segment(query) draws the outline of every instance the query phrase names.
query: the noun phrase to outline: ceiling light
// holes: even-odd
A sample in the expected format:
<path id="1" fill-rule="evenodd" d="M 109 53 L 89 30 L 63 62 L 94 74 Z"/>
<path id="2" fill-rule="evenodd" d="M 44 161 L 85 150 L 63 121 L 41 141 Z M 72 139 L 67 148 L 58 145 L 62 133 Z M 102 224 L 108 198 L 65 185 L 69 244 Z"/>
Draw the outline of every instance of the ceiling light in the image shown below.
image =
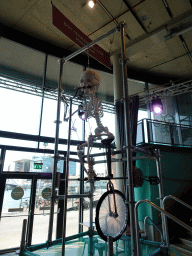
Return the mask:
<path id="1" fill-rule="evenodd" d="M 153 113 L 158 115 L 161 114 L 163 111 L 163 105 L 161 99 L 160 100 L 158 96 L 157 98 L 153 98 L 151 102 L 151 111 L 155 112 Z"/>
<path id="2" fill-rule="evenodd" d="M 93 0 L 89 0 L 88 2 L 88 6 L 91 8 L 93 8 L 95 4 L 95 1 Z"/>

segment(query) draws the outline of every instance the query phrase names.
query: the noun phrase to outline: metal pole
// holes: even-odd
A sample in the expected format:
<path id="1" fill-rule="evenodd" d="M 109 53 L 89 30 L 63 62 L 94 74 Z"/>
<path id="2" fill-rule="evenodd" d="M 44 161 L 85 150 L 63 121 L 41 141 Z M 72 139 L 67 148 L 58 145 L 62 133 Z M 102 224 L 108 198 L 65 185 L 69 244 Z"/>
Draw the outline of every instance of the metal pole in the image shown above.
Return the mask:
<path id="1" fill-rule="evenodd" d="M 90 183 L 90 220 L 89 235 L 89 241 L 90 239 L 89 248 L 89 255 L 92 256 L 93 254 L 93 236 L 94 232 L 93 221 L 93 200 L 94 184 L 94 180 L 91 180 Z"/>
<path id="2" fill-rule="evenodd" d="M 66 57 L 63 57 L 62 61 L 65 62 L 76 56 L 81 53 L 85 51 L 94 45 L 98 42 L 105 38 L 106 37 L 112 34 L 117 31 L 118 31 L 119 27 L 117 27 L 113 29 L 107 33 L 98 38 L 90 43 L 86 45 L 80 49 Z"/>
<path id="3" fill-rule="evenodd" d="M 78 200 L 80 201 L 79 204 L 79 233 L 83 232 L 83 224 L 82 226 L 83 220 L 83 199 L 81 198 Z M 84 194 L 84 170 L 82 164 L 80 167 L 80 194 Z M 85 141 L 85 120 L 82 120 L 82 140 Z"/>
<path id="4" fill-rule="evenodd" d="M 63 220 L 63 227 L 62 244 L 62 256 L 66 255 L 65 254 L 65 245 L 66 229 L 67 205 L 68 186 L 68 182 L 69 166 L 69 159 L 70 151 L 71 133 L 71 128 L 72 110 L 72 98 L 70 98 L 70 109 L 69 118 L 68 135 L 67 151 L 66 164 L 65 181 L 65 186 L 64 203 Z"/>
<path id="5" fill-rule="evenodd" d="M 60 109 L 61 101 L 62 83 L 63 64 L 62 60 L 60 60 L 60 70 L 58 88 L 58 94 L 57 111 L 56 128 L 55 139 L 54 158 L 54 167 L 52 177 L 52 190 L 51 203 L 50 216 L 49 221 L 48 240 L 48 245 L 52 240 L 53 223 L 54 213 L 54 204 L 56 195 L 55 192 L 56 181 L 57 171 L 58 152 L 59 133 L 60 117 Z"/>
<path id="6" fill-rule="evenodd" d="M 160 207 L 164 210 L 165 210 L 165 206 L 163 201 L 164 197 L 163 181 L 162 178 L 161 161 L 160 150 L 158 149 L 156 150 L 157 156 L 156 164 L 157 166 L 157 175 L 160 181 L 158 187 L 159 187 L 159 191 Z M 168 228 L 167 217 L 162 213 L 161 212 L 162 224 L 163 237 L 166 243 L 166 246 L 169 246 L 169 241 Z"/>
<path id="7" fill-rule="evenodd" d="M 22 253 L 25 248 L 25 241 L 26 233 L 27 219 L 23 219 L 22 235 L 21 238 L 20 251 L 20 255 Z"/>
<path id="8" fill-rule="evenodd" d="M 108 249 L 108 256 L 113 256 L 113 238 L 110 236 L 107 237 Z"/>
<path id="9" fill-rule="evenodd" d="M 43 84 L 42 82 L 43 90 L 42 98 L 41 107 L 40 119 L 39 128 L 39 138 L 41 134 L 42 118 L 43 112 L 44 100 L 44 96 L 46 84 L 46 76 L 47 66 L 48 54 L 46 54 L 45 59 L 44 69 Z M 38 140 L 38 148 L 39 150 L 40 143 Z"/>
<path id="10" fill-rule="evenodd" d="M 129 104 L 128 92 L 127 75 L 126 55 L 125 44 L 125 24 L 123 21 L 120 25 L 121 41 L 121 54 L 122 68 L 123 84 L 124 106 L 125 131 L 127 148 L 126 146 L 127 162 L 127 171 L 128 181 L 126 197 L 128 201 L 129 198 L 130 223 L 131 235 L 132 253 L 132 255 L 136 256 L 137 255 L 137 251 L 136 240 L 140 238 L 136 236 L 135 218 L 134 211 L 135 204 L 134 197 L 134 191 L 133 178 L 132 157 L 132 153 L 131 144 L 132 146 L 131 137 L 130 121 Z"/>

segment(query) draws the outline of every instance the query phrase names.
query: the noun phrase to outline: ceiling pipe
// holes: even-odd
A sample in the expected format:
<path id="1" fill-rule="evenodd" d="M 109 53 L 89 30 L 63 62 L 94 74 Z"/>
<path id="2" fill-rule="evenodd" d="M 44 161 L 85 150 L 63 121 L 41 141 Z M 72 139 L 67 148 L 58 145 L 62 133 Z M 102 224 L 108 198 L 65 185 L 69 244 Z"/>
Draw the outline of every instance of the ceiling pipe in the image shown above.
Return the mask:
<path id="1" fill-rule="evenodd" d="M 138 18 L 134 12 L 133 11 L 127 0 L 123 0 L 123 1 L 131 13 L 134 17 L 145 32 L 147 33 L 147 31 L 143 24 L 142 23 Z"/>
<path id="2" fill-rule="evenodd" d="M 173 17 L 173 15 L 169 6 L 168 5 L 167 1 L 166 0 L 162 0 L 163 3 L 168 13 L 171 18 Z"/>
<path id="3" fill-rule="evenodd" d="M 166 39 L 164 40 L 170 39 L 175 36 L 178 36 L 183 34 L 191 30 L 192 30 L 192 23 L 190 22 L 191 23 L 184 24 L 179 26 L 179 27 L 171 29 L 169 32 L 169 35 L 168 35 L 164 37 Z"/>
<path id="4" fill-rule="evenodd" d="M 126 13 L 130 11 L 130 9 L 129 9 L 125 11 L 120 14 L 112 19 L 112 20 L 109 21 L 100 27 L 89 34 L 86 36 L 91 36 L 93 34 L 97 32 L 111 23 L 115 20 L 116 20 Z M 146 0 L 142 0 L 138 3 L 136 4 L 132 7 L 132 10 L 138 6 L 143 2 Z M 76 45 L 74 44 L 69 47 L 66 49 L 68 50 L 74 46 Z"/>
<path id="5" fill-rule="evenodd" d="M 192 56 L 190 52 L 186 42 L 182 35 L 185 31 L 186 32 L 184 28 L 183 33 L 180 31 L 180 33 L 175 33 L 175 35 L 178 35 L 184 47 L 191 62 L 192 62 Z M 169 6 L 166 0 L 162 0 L 162 1 L 165 6 L 168 13 L 171 19 L 172 17 L 173 19 L 173 15 Z M 188 30 L 192 28 L 190 27 L 189 25 Z"/>
<path id="6" fill-rule="evenodd" d="M 114 22 L 117 27 L 119 24 L 109 11 L 107 9 L 100 1 L 101 0 L 98 0 L 96 1 L 99 5 L 105 12 L 112 20 L 112 22 Z M 131 39 L 127 33 L 125 31 L 125 35 L 130 41 Z"/>
<path id="7" fill-rule="evenodd" d="M 107 9 L 100 1 L 101 0 L 97 0 L 97 2 L 99 5 L 106 13 L 113 21 L 116 25 L 117 27 L 119 24 L 116 20 L 115 18 L 114 20 L 114 17 L 112 15 Z"/>

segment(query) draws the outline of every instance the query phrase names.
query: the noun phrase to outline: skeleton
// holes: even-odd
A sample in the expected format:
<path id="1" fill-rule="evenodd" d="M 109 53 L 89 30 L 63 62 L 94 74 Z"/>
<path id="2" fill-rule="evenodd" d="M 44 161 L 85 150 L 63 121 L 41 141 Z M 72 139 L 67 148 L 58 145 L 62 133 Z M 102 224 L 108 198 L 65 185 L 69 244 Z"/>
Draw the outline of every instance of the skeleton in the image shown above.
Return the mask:
<path id="1" fill-rule="evenodd" d="M 85 120 L 86 120 L 92 117 L 96 120 L 97 127 L 94 132 L 95 132 L 95 135 L 90 134 L 88 138 L 88 141 L 80 145 L 78 145 L 77 149 L 77 153 L 81 163 L 84 169 L 88 176 L 88 180 L 89 180 L 95 176 L 96 176 L 95 172 L 93 168 L 94 161 L 93 160 L 90 156 L 90 152 L 93 142 L 100 139 L 104 136 L 108 139 L 114 139 L 114 134 L 110 133 L 107 127 L 104 127 L 101 121 L 101 117 L 103 117 L 102 100 L 96 97 L 96 92 L 100 84 L 100 77 L 98 73 L 92 70 L 88 70 L 83 72 L 80 78 L 80 87 L 83 92 L 84 100 L 82 104 L 82 111 L 85 112 Z M 85 167 L 83 159 L 83 148 L 87 146 L 88 147 L 87 152 L 88 171 Z"/>

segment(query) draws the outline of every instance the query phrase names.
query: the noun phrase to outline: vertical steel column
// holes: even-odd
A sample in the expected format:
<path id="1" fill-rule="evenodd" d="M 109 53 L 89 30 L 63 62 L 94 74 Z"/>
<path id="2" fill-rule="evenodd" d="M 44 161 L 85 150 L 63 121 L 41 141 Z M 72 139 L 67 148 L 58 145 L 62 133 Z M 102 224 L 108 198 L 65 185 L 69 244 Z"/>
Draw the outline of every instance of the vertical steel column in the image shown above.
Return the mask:
<path id="1" fill-rule="evenodd" d="M 157 156 L 156 162 L 157 170 L 157 175 L 159 179 L 160 182 L 158 186 L 159 188 L 159 192 L 160 206 L 164 211 L 165 209 L 165 207 L 163 201 L 164 195 L 163 182 L 162 178 L 161 161 L 160 150 L 158 149 L 156 150 Z M 167 218 L 162 212 L 161 214 L 162 219 L 162 223 L 163 239 L 165 240 L 166 244 L 166 246 L 169 246 L 169 242 L 168 227 Z"/>
<path id="2" fill-rule="evenodd" d="M 30 201 L 29 212 L 27 228 L 27 236 L 26 238 L 27 246 L 31 246 L 32 238 L 33 225 L 34 219 L 35 204 L 36 194 L 37 182 L 37 178 L 35 177 L 34 176 L 32 180 L 31 191 Z"/>
<path id="3" fill-rule="evenodd" d="M 125 131 L 126 138 L 126 142 L 127 148 L 126 146 L 127 162 L 127 176 L 128 178 L 127 193 L 126 197 L 129 201 L 130 219 L 130 223 L 132 247 L 132 255 L 136 256 L 137 252 L 136 239 L 140 239 L 136 237 L 136 231 L 135 222 L 134 209 L 135 205 L 134 196 L 133 174 L 132 161 L 132 155 L 131 144 L 132 146 L 131 137 L 130 121 L 129 102 L 128 94 L 127 73 L 126 57 L 125 40 L 125 24 L 123 21 L 120 25 L 121 41 L 121 54 L 122 68 L 123 84 L 124 106 Z"/>
<path id="4" fill-rule="evenodd" d="M 147 118 L 150 119 L 151 119 L 151 103 L 150 102 L 146 104 L 147 110 Z M 149 87 L 148 82 L 145 82 L 145 92 L 148 93 L 149 93 Z"/>
<path id="5" fill-rule="evenodd" d="M 62 91 L 62 82 L 63 66 L 63 62 L 64 61 L 60 60 L 60 71 L 59 75 L 58 92 L 58 96 L 57 109 L 56 128 L 55 139 L 54 158 L 54 167 L 52 177 L 52 190 L 51 203 L 50 216 L 49 220 L 48 239 L 48 246 L 50 242 L 51 244 L 52 238 L 53 225 L 54 211 L 54 204 L 56 196 L 55 190 L 57 173 L 57 169 L 58 153 L 59 134 L 60 116 L 61 95 Z"/>
<path id="6" fill-rule="evenodd" d="M 83 232 L 83 224 L 82 226 L 83 220 L 83 202 L 84 198 L 80 198 L 79 201 L 79 233 Z M 82 141 L 85 141 L 85 120 L 82 120 Z M 84 181 L 82 180 L 80 180 L 80 194 L 84 194 Z M 80 165 L 80 178 L 83 179 L 84 179 L 84 169 L 82 165 Z M 84 66 L 83 69 L 83 71 L 86 71 L 86 66 Z M 83 150 L 84 152 L 84 149 Z"/>
<path id="7" fill-rule="evenodd" d="M 113 238 L 110 236 L 107 237 L 108 250 L 108 254 L 106 255 L 110 256 L 113 256 L 114 255 L 113 252 Z"/>
<path id="8" fill-rule="evenodd" d="M 93 221 L 93 201 L 94 185 L 94 180 L 91 180 L 90 183 L 90 220 L 89 235 L 89 256 L 93 256 L 94 255 L 93 252 L 93 236 L 94 232 Z"/>
<path id="9" fill-rule="evenodd" d="M 82 226 L 83 220 L 83 200 L 85 199 L 81 198 L 78 200 L 80 201 L 79 204 L 79 233 L 83 232 L 83 224 Z M 82 164 L 80 167 L 80 179 L 81 177 L 80 184 L 80 194 L 84 194 L 84 180 L 83 182 L 84 176 L 84 170 Z M 82 120 L 82 141 L 85 141 L 85 122 L 86 121 Z"/>
<path id="10" fill-rule="evenodd" d="M 145 145 L 145 134 L 144 123 L 144 119 L 142 119 L 142 136 L 143 142 Z"/>
<path id="11" fill-rule="evenodd" d="M 23 219 L 22 233 L 20 247 L 20 253 L 18 254 L 22 254 L 22 253 L 25 248 L 25 243 L 26 233 L 27 219 Z"/>
<path id="12" fill-rule="evenodd" d="M 66 255 L 65 254 L 65 245 L 66 229 L 67 205 L 68 186 L 68 182 L 69 166 L 70 147 L 71 137 L 71 128 L 72 110 L 72 98 L 70 98 L 70 109 L 69 118 L 68 135 L 67 149 L 66 166 L 66 171 L 64 175 L 65 188 L 64 201 L 63 219 L 63 226 L 62 243 L 62 256 Z"/>
<path id="13" fill-rule="evenodd" d="M 45 88 L 46 84 L 45 85 L 46 81 L 46 76 L 47 66 L 48 54 L 46 54 L 45 58 L 44 69 L 43 82 L 42 84 L 43 88 L 43 92 L 41 106 L 40 120 L 39 127 L 39 137 L 41 134 L 42 118 L 43 113 L 44 97 Z M 39 148 L 40 143 L 38 140 L 38 150 Z"/>
<path id="14" fill-rule="evenodd" d="M 1 175 L 3 172 L 4 165 L 6 152 L 6 148 L 4 146 L 1 150 L 0 159 L 0 221 L 1 219 L 2 209 L 3 205 L 3 201 L 5 190 L 6 182 L 6 178 L 2 177 L 2 175 Z"/>
<path id="15" fill-rule="evenodd" d="M 6 150 L 4 146 L 2 149 L 1 147 L 0 161 L 0 174 L 4 173 L 3 172 L 5 158 L 6 152 Z"/>

